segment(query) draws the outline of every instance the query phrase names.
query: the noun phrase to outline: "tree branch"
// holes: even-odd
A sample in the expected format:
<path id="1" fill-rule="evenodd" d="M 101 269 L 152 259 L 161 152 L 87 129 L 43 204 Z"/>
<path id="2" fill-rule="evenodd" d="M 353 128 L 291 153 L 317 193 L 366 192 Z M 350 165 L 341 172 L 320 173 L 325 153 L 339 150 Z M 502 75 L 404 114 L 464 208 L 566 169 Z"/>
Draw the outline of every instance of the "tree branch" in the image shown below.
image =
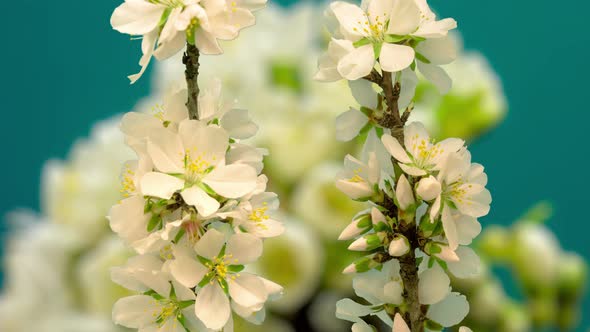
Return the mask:
<path id="1" fill-rule="evenodd" d="M 419 300 L 419 286 L 418 267 L 414 249 L 419 248 L 419 243 L 415 220 L 400 220 L 400 225 L 397 231 L 401 233 L 408 239 L 410 246 L 410 250 L 406 255 L 399 257 L 400 269 L 400 274 L 403 281 L 404 290 L 403 295 L 407 306 L 407 310 L 404 318 L 409 325 L 412 332 L 423 332 L 424 328 L 425 314 Z M 390 130 L 392 136 L 395 137 L 402 146 L 404 145 L 404 126 L 408 119 L 412 108 L 410 105 L 401 116 L 398 103 L 401 89 L 400 82 L 393 82 L 393 74 L 389 72 L 383 72 L 382 76 L 374 70 L 371 74 L 364 78 L 376 84 L 382 88 L 387 107 L 382 118 L 378 119 L 379 125 Z M 385 196 L 386 200 L 381 205 L 387 209 L 391 217 L 398 217 L 398 213 L 396 205 Z M 380 257 L 380 259 L 387 261 L 389 257 Z M 389 256 L 387 252 L 382 254 Z"/>
<path id="2" fill-rule="evenodd" d="M 199 120 L 198 107 L 198 98 L 200 91 L 198 83 L 199 67 L 199 61 L 200 53 L 198 49 L 195 45 L 187 44 L 187 49 L 183 57 L 183 63 L 186 67 L 185 76 L 187 82 L 188 98 L 186 105 L 188 109 L 190 119 Z"/>

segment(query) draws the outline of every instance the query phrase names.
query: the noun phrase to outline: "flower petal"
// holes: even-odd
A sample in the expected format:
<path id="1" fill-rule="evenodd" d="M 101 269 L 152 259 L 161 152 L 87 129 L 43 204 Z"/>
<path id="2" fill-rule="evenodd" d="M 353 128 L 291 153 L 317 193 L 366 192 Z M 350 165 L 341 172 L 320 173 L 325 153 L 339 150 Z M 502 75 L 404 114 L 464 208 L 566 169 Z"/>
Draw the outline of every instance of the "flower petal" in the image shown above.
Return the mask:
<path id="1" fill-rule="evenodd" d="M 157 26 L 164 12 L 165 8 L 164 6 L 156 5 L 150 2 L 142 0 L 127 0 L 122 4 L 116 8 L 111 17 L 111 24 L 114 29 L 122 33 L 133 35 L 144 35 L 156 29 Z"/>
<path id="2" fill-rule="evenodd" d="M 150 296 L 140 295 L 122 298 L 114 304 L 112 317 L 115 324 L 121 325 L 130 328 L 141 328 L 154 322 L 154 317 L 160 314 L 161 310 L 161 307 L 155 299 Z"/>
<path id="3" fill-rule="evenodd" d="M 430 81 L 435 85 L 441 94 L 445 94 L 449 92 L 452 86 L 452 80 L 445 70 L 440 67 L 436 65 L 431 64 L 427 64 L 417 60 L 419 71 Z"/>
<path id="4" fill-rule="evenodd" d="M 266 302 L 268 295 L 266 288 L 262 280 L 253 274 L 247 273 L 240 273 L 236 278 L 229 281 L 229 293 L 233 301 L 237 302 L 239 305 L 250 308 L 253 307 L 257 308 Z"/>
<path id="5" fill-rule="evenodd" d="M 364 37 L 360 32 L 361 28 L 359 22 L 363 23 L 368 21 L 368 17 L 362 9 L 356 5 L 340 1 L 335 1 L 330 6 L 331 10 L 340 24 L 341 31 L 346 35 L 347 39 L 350 39 L 354 42 Z"/>
<path id="6" fill-rule="evenodd" d="M 470 278 L 477 276 L 480 272 L 481 267 L 480 263 L 480 259 L 475 252 L 471 248 L 464 246 L 460 246 L 455 252 L 459 258 L 459 262 L 449 262 L 447 263 L 449 271 L 456 277 L 461 279 Z"/>
<path id="7" fill-rule="evenodd" d="M 195 314 L 203 323 L 208 328 L 214 330 L 221 330 L 226 324 L 230 318 L 231 311 L 229 299 L 223 290 L 217 282 L 208 284 L 198 292 L 195 304 Z"/>
<path id="8" fill-rule="evenodd" d="M 262 240 L 255 236 L 244 233 L 239 233 L 230 237 L 227 244 L 226 254 L 231 255 L 232 262 L 235 260 L 235 265 L 243 265 L 252 263 L 258 259 L 262 255 L 263 247 Z"/>
<path id="9" fill-rule="evenodd" d="M 208 195 L 205 191 L 198 187 L 194 186 L 184 190 L 180 193 L 187 204 L 195 207 L 199 213 L 204 217 L 210 216 L 218 210 L 221 204 L 215 199 Z"/>
<path id="10" fill-rule="evenodd" d="M 339 73 L 345 78 L 349 80 L 356 80 L 364 77 L 370 74 L 375 65 L 375 55 L 372 43 L 355 49 L 342 58 L 338 63 L 337 68 Z"/>
<path id="11" fill-rule="evenodd" d="M 420 11 L 414 0 L 396 0 L 390 14 L 390 22 L 387 33 L 401 36 L 410 34 L 418 29 L 420 22 Z"/>
<path id="12" fill-rule="evenodd" d="M 217 167 L 203 179 L 203 182 L 210 186 L 217 194 L 229 198 L 239 198 L 251 192 L 256 188 L 257 180 L 257 172 L 253 167 L 243 164 L 230 165 Z"/>
<path id="13" fill-rule="evenodd" d="M 459 324 L 466 316 L 469 311 L 469 304 L 465 296 L 458 293 L 450 293 L 444 300 L 431 306 L 428 311 L 426 316 L 430 319 L 438 323 L 444 327 L 450 327 Z"/>
<path id="14" fill-rule="evenodd" d="M 403 163 L 410 163 L 412 162 L 405 149 L 401 145 L 397 139 L 388 134 L 384 134 L 381 139 L 387 151 L 397 160 Z"/>
<path id="15" fill-rule="evenodd" d="M 434 264 L 432 268 L 424 271 L 419 274 L 419 299 L 421 304 L 431 305 L 439 302 L 445 298 L 450 292 L 450 280 L 448 276 L 438 264 Z"/>
<path id="16" fill-rule="evenodd" d="M 176 247 L 174 252 L 175 259 L 170 264 L 170 272 L 179 283 L 185 287 L 192 288 L 196 286 L 203 278 L 208 271 L 208 269 L 190 256 L 194 255 L 191 251 Z"/>
<path id="17" fill-rule="evenodd" d="M 209 229 L 201 238 L 196 244 L 194 248 L 197 254 L 208 259 L 213 259 L 217 257 L 220 253 L 222 248 L 225 243 L 225 235 L 218 231 L 214 229 Z"/>
<path id="18" fill-rule="evenodd" d="M 398 72 L 409 67 L 414 60 L 415 56 L 415 52 L 413 48 L 408 46 L 386 43 L 385 42 L 382 46 L 381 52 L 379 57 L 379 61 L 381 65 L 382 70 L 389 72 Z"/>
<path id="19" fill-rule="evenodd" d="M 170 199 L 174 193 L 184 187 L 184 180 L 162 173 L 156 172 L 149 172 L 144 175 L 141 180 L 141 191 L 144 196 L 151 196 L 166 199 Z"/>

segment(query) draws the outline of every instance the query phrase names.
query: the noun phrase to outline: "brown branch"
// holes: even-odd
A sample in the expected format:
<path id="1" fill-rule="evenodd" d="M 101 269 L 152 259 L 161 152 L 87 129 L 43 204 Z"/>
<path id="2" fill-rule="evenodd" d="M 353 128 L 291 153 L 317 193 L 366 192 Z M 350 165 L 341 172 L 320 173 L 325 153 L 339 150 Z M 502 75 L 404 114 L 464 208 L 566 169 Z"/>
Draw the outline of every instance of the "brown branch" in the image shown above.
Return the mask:
<path id="1" fill-rule="evenodd" d="M 186 67 L 185 76 L 187 82 L 188 98 L 186 105 L 188 109 L 190 119 L 199 120 L 198 107 L 198 98 L 200 91 L 198 83 L 199 67 L 199 61 L 200 53 L 198 49 L 195 45 L 187 44 L 187 49 L 183 57 L 183 63 Z"/>
<path id="2" fill-rule="evenodd" d="M 409 323 L 411 332 L 423 332 L 424 328 L 425 314 L 422 306 L 419 301 L 419 287 L 418 266 L 415 254 L 415 249 L 420 247 L 416 228 L 416 224 L 414 220 L 400 220 L 400 225 L 397 232 L 401 233 L 409 240 L 410 246 L 410 251 L 405 255 L 398 258 L 400 265 L 400 274 L 403 281 L 404 290 L 403 295 L 407 305 L 404 320 Z M 404 145 L 404 126 L 408 119 L 412 110 L 411 106 L 406 109 L 400 116 L 399 101 L 401 86 L 399 82 L 393 82 L 393 74 L 385 71 L 382 75 L 374 70 L 365 79 L 379 85 L 383 89 L 383 94 L 387 104 L 387 108 L 384 112 L 382 117 L 377 120 L 378 124 L 383 127 L 390 130 L 392 136 L 395 137 L 402 146 Z M 398 218 L 398 209 L 390 198 L 384 195 L 386 199 L 380 204 L 386 208 L 390 217 Z M 381 253 L 379 257 L 381 261 L 386 261 L 393 258 L 386 253 Z"/>

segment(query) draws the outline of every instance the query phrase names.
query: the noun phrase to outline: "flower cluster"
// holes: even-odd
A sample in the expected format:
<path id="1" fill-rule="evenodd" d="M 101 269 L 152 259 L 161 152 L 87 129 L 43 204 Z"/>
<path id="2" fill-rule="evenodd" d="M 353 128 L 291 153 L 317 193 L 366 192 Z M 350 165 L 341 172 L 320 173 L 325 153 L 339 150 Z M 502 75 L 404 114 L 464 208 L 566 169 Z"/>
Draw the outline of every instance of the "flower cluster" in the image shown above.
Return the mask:
<path id="1" fill-rule="evenodd" d="M 280 286 L 245 270 L 245 265 L 255 262 L 262 254 L 262 239 L 280 235 L 284 231 L 282 223 L 273 218 L 273 213 L 278 207 L 277 194 L 266 192 L 267 178 L 261 174 L 264 151 L 241 142 L 255 135 L 258 128 L 250 119 L 247 111 L 235 108 L 221 100 L 221 84 L 214 80 L 212 87 L 199 95 L 198 120 L 190 118 L 184 102 L 187 97 L 187 89 L 179 89 L 169 94 L 155 114 L 129 113 L 124 116 L 121 127 L 126 137 L 126 143 L 138 154 L 138 160 L 127 163 L 122 178 L 124 199 L 112 208 L 109 216 L 111 228 L 139 254 L 128 261 L 126 265 L 112 271 L 113 280 L 123 286 L 142 294 L 121 299 L 114 307 L 113 318 L 117 324 L 132 328 L 170 331 L 233 330 L 232 311 L 250 321 L 260 323 L 264 318 L 264 305 L 267 300 L 277 297 L 283 291 Z"/>
<path id="2" fill-rule="evenodd" d="M 397 331 L 436 331 L 459 324 L 470 310 L 466 297 L 451 290 L 449 274 L 457 278 L 471 277 L 479 272 L 479 257 L 468 246 L 482 229 L 477 219 L 489 213 L 491 199 L 483 166 L 472 162 L 463 140 L 452 137 L 436 143 L 420 122 L 407 123 L 411 113 L 417 79 L 415 72 L 416 68 L 444 93 L 451 88 L 450 78 L 438 65 L 450 63 L 455 57 L 455 48 L 447 32 L 457 26 L 453 19 L 437 20 L 425 0 L 372 0 L 363 2 L 362 8 L 342 2 L 333 2 L 330 8 L 339 23 L 338 38 L 332 38 L 327 55 L 320 59 L 317 79 L 324 81 L 348 80 L 353 95 L 360 105 L 360 109 L 351 109 L 338 117 L 336 122 L 337 138 L 345 142 L 359 136 L 366 139 L 360 160 L 348 154 L 344 162 L 344 169 L 337 175 L 336 186 L 351 199 L 367 203 L 368 209 L 358 213 L 340 235 L 339 240 L 354 240 L 348 250 L 368 253 L 344 269 L 344 274 L 356 273 L 353 283 L 356 294 L 369 303 L 363 304 L 347 299 L 338 302 L 337 317 L 354 323 L 352 331 L 370 331 L 374 329 L 362 317 L 373 315 Z"/>
<path id="3" fill-rule="evenodd" d="M 320 69 L 316 76 L 317 80 L 329 82 L 342 79 L 357 80 L 370 75 L 377 63 L 382 71 L 398 74 L 400 80 L 404 81 L 403 87 L 406 95 L 412 95 L 418 81 L 416 74 L 416 70 L 435 84 L 443 94 L 451 89 L 451 79 L 441 66 L 452 62 L 456 57 L 456 48 L 452 39 L 448 36 L 448 32 L 457 27 L 456 20 L 449 18 L 438 20 L 425 0 L 372 0 L 363 2 L 362 7 L 339 1 L 333 2 L 330 7 L 330 12 L 338 21 L 338 28 L 328 47 L 328 51 L 320 60 Z"/>
<path id="4" fill-rule="evenodd" d="M 479 259 L 473 250 L 467 247 L 482 229 L 476 218 L 487 215 L 491 201 L 490 193 L 485 187 L 487 179 L 482 166 L 471 162 L 470 155 L 461 139 L 449 139 L 439 142 L 432 141 L 421 123 L 413 122 L 404 127 L 404 145 L 389 134 L 383 134 L 379 142 L 375 131 L 371 131 L 365 146 L 366 158 L 359 160 L 349 155 L 345 161 L 345 169 L 338 175 L 336 186 L 352 199 L 369 202 L 370 208 L 356 215 L 349 226 L 341 233 L 339 240 L 354 240 L 348 250 L 370 253 L 345 268 L 344 273 L 357 273 L 353 284 L 357 295 L 365 299 L 370 304 L 362 305 L 347 299 L 339 302 L 338 317 L 351 321 L 360 327 L 368 328 L 368 324 L 358 317 L 375 315 L 391 326 L 395 325 L 391 318 L 403 311 L 408 304 L 402 295 L 404 291 L 404 282 L 400 275 L 400 264 L 398 260 L 402 257 L 417 257 L 419 303 L 429 307 L 426 316 L 432 326 L 451 327 L 461 322 L 468 312 L 469 306 L 464 296 L 451 291 L 449 273 L 458 278 L 469 278 L 479 273 Z M 381 164 L 392 156 L 395 160 L 394 171 Z M 378 154 L 385 154 L 385 158 L 378 158 Z"/>
<path id="5" fill-rule="evenodd" d="M 138 74 L 128 76 L 132 83 L 138 80 L 144 73 L 153 55 L 159 60 L 168 58 L 181 51 L 187 43 L 195 46 L 204 54 L 218 54 L 223 53 L 217 40 L 231 40 L 237 37 L 241 29 L 251 26 L 256 22 L 252 11 L 265 6 L 267 0 L 127 0 L 114 11 L 111 20 L 111 26 L 120 32 L 134 36 L 142 36 L 142 46 L 143 56 L 139 63 L 143 67 Z"/>

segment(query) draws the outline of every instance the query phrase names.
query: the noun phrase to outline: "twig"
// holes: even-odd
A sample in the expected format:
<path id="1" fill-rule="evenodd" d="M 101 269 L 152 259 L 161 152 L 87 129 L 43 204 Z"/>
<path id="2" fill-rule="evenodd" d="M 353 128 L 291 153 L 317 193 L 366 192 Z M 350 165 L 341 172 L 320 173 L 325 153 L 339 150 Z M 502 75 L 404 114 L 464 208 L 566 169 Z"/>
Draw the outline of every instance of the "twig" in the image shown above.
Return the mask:
<path id="1" fill-rule="evenodd" d="M 199 61 L 200 53 L 198 49 L 195 45 L 187 44 L 187 49 L 183 57 L 183 63 L 186 67 L 185 73 L 185 77 L 187 82 L 188 94 L 188 100 L 186 104 L 189 112 L 189 117 L 192 119 L 199 120 L 198 107 L 198 98 L 200 91 L 198 83 L 199 67 Z"/>

